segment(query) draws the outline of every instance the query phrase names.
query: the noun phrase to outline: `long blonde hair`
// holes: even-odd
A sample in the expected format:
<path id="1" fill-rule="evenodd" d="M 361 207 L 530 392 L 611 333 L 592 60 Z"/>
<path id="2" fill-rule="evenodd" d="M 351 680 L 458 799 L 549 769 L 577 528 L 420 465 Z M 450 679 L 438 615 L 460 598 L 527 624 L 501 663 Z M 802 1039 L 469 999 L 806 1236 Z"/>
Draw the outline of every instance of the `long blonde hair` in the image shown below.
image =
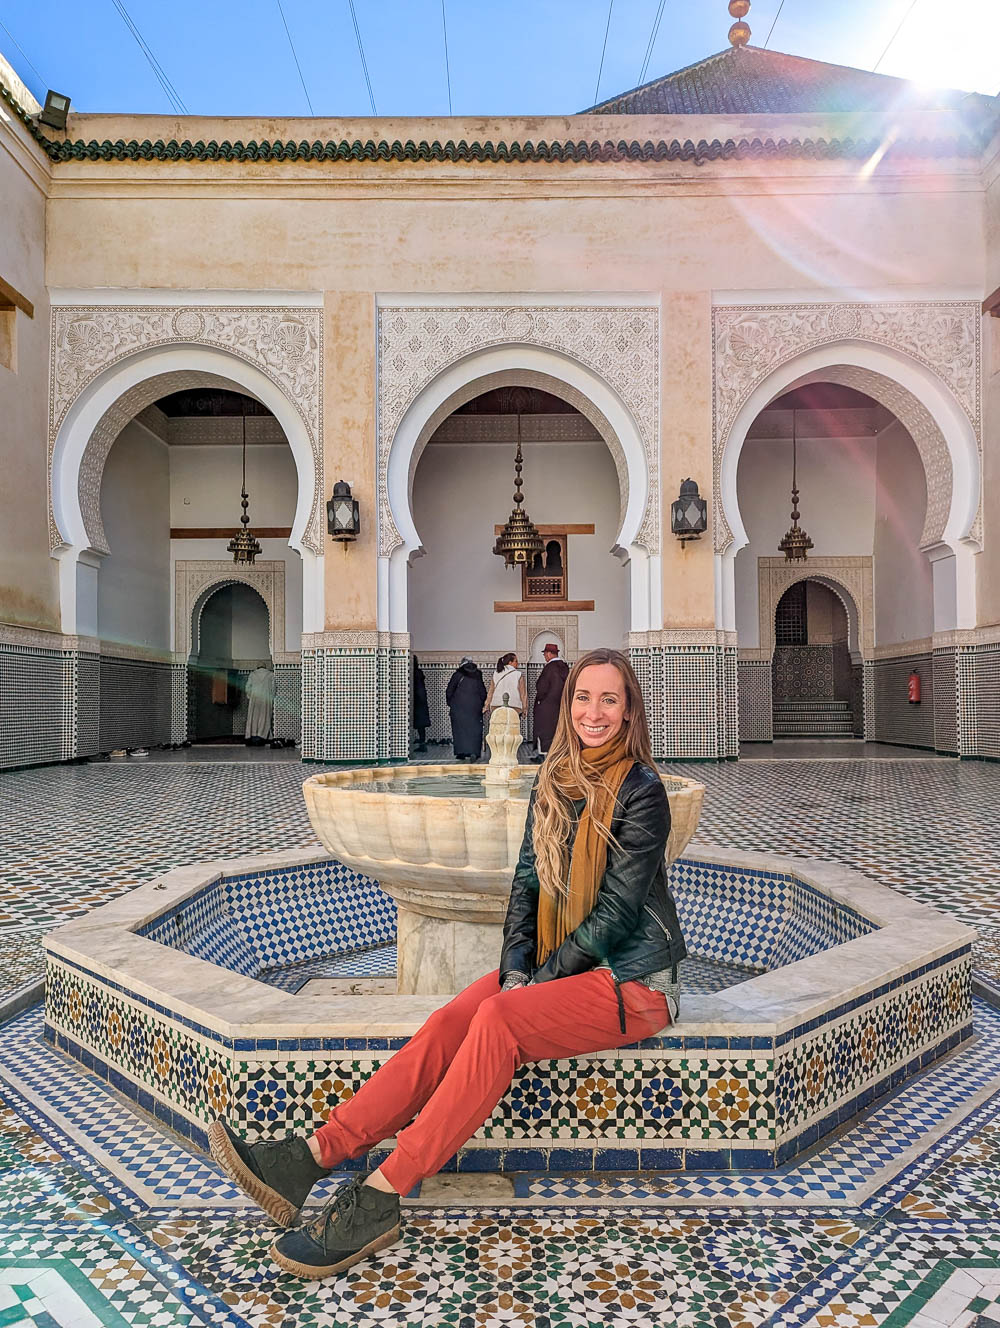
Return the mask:
<path id="1" fill-rule="evenodd" d="M 566 892 L 569 863 L 568 843 L 573 820 L 572 801 L 583 793 L 592 817 L 598 788 L 581 757 L 582 744 L 572 726 L 571 705 L 581 671 L 593 665 L 613 664 L 624 682 L 627 716 L 623 724 L 626 752 L 637 762 L 652 766 L 653 760 L 644 700 L 634 671 L 623 653 L 609 648 L 599 648 L 586 653 L 573 665 L 562 692 L 556 731 L 536 782 L 533 828 L 533 843 L 540 889 L 554 895 Z M 610 830 L 594 818 L 594 823 L 604 840 L 614 843 Z"/>

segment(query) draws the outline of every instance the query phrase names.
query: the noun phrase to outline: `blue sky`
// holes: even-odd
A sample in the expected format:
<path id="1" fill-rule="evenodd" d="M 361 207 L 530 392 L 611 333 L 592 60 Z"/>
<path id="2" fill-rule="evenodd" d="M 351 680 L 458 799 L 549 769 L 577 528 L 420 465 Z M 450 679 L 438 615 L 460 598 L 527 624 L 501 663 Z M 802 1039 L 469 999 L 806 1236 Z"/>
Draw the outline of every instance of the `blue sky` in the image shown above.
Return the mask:
<path id="1" fill-rule="evenodd" d="M 338 117 L 372 114 L 348 0 L 120 0 L 190 114 L 309 115 L 304 82 L 315 114 Z M 445 0 L 453 114 L 558 114 L 579 110 L 594 102 L 599 70 L 601 99 L 636 85 L 661 0 L 614 0 L 608 27 L 609 0 Z M 749 17 L 754 44 L 763 45 L 776 17 L 770 48 L 870 69 L 881 59 L 878 71 L 974 91 L 1000 93 L 994 0 L 783 0 L 754 0 Z M 78 110 L 165 113 L 172 106 L 113 0 L 0 0 L 0 48 L 36 96 L 50 87 L 69 94 Z M 378 115 L 440 116 L 449 114 L 440 0 L 353 0 Z M 645 79 L 651 79 L 725 48 L 730 21 L 725 0 L 666 0 Z M 301 68 L 300 78 L 282 19 L 283 11 Z"/>

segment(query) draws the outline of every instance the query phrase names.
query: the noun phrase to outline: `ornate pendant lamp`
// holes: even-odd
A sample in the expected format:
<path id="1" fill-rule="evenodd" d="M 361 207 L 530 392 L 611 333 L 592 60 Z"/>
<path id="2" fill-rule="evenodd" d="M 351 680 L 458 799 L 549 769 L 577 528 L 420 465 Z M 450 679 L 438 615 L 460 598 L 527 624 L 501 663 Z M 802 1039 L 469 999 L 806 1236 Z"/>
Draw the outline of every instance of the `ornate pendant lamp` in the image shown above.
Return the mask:
<path id="1" fill-rule="evenodd" d="M 246 486 L 246 415 L 244 410 L 242 418 L 242 486 L 241 503 L 243 510 L 240 520 L 242 527 L 229 542 L 227 548 L 233 555 L 233 561 L 237 564 L 253 564 L 257 555 L 262 552 L 262 547 L 249 528 L 248 506 L 249 502 Z"/>
<path id="2" fill-rule="evenodd" d="M 536 555 L 541 555 L 545 549 L 545 544 L 537 529 L 521 506 L 523 502 L 521 473 L 523 464 L 521 440 L 521 412 L 517 411 L 517 448 L 515 458 L 515 491 L 513 497 L 514 507 L 508 520 L 496 540 L 493 551 L 495 555 L 502 557 L 507 568 L 525 564 L 531 565 Z"/>
<path id="3" fill-rule="evenodd" d="M 778 547 L 785 555 L 786 561 L 799 561 L 807 559 L 807 550 L 813 548 L 813 542 L 805 531 L 798 526 L 800 514 L 798 509 L 799 491 L 797 487 L 796 444 L 796 413 L 793 408 L 793 431 L 792 444 L 793 458 L 791 527 L 779 543 Z"/>

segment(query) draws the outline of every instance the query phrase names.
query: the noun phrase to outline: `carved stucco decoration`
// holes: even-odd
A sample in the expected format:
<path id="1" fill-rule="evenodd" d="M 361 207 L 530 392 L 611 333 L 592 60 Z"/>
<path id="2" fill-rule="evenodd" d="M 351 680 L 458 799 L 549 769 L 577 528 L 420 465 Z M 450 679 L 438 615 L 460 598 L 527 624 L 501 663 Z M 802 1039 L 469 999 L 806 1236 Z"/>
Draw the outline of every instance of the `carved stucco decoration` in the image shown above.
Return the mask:
<path id="1" fill-rule="evenodd" d="M 319 309 L 251 307 L 105 306 L 55 306 L 51 324 L 48 450 L 50 531 L 53 549 L 63 544 L 54 520 L 51 497 L 51 464 L 55 440 L 69 409 L 99 373 L 138 352 L 161 346 L 180 345 L 206 346 L 227 351 L 263 372 L 290 402 L 303 422 L 312 452 L 314 472 L 314 500 L 303 541 L 315 554 L 323 553 L 321 511 L 324 490 L 322 452 L 322 313 Z M 80 503 L 90 545 L 102 553 L 108 550 L 99 511 L 100 481 L 105 459 L 121 427 L 158 397 L 182 387 L 231 382 L 213 375 L 193 372 L 154 376 L 122 396 L 101 420 L 88 443 L 80 469 Z M 166 379 L 184 381 L 165 388 Z"/>
<path id="2" fill-rule="evenodd" d="M 659 311 L 652 307 L 526 307 L 383 307 L 378 312 L 378 510 L 380 555 L 387 556 L 403 543 L 390 512 L 387 491 L 388 456 L 397 430 L 408 408 L 427 385 L 450 365 L 478 350 L 514 344 L 550 349 L 570 357 L 598 374 L 617 394 L 632 414 L 644 449 L 648 479 L 646 504 L 636 541 L 655 554 L 659 547 Z M 559 395 L 567 397 L 566 388 L 560 384 Z"/>
<path id="3" fill-rule="evenodd" d="M 759 649 L 751 654 L 769 661 L 775 649 L 775 615 L 778 602 L 790 586 L 805 580 L 820 580 L 836 593 L 844 605 L 851 628 L 857 631 L 858 646 L 864 660 L 872 658 L 874 650 L 873 558 L 869 555 L 832 557 L 810 557 L 803 562 L 788 562 L 782 557 L 758 557 Z M 844 599 L 843 591 L 847 592 L 852 604 Z"/>
<path id="4" fill-rule="evenodd" d="M 981 391 L 980 310 L 975 301 L 913 302 L 890 304 L 849 304 L 722 306 L 713 309 L 713 464 L 716 550 L 723 553 L 733 540 L 720 495 L 721 460 L 736 416 L 756 388 L 781 365 L 818 346 L 865 341 L 895 349 L 920 363 L 943 381 L 970 420 L 981 455 Z M 941 430 L 913 394 L 880 374 L 870 373 L 868 388 L 851 381 L 895 412 L 914 437 L 927 471 L 928 507 L 921 544 L 931 544 L 941 538 L 951 501 L 951 461 Z M 840 373 L 851 373 L 849 366 L 837 366 Z M 832 380 L 824 369 L 822 378 Z"/>
<path id="5" fill-rule="evenodd" d="M 201 613 L 210 595 L 225 585 L 242 584 L 254 588 L 264 601 L 268 612 L 270 649 L 274 663 L 285 661 L 285 563 L 281 560 L 259 560 L 251 567 L 241 567 L 231 561 L 221 560 L 178 560 L 175 565 L 175 607 L 174 628 L 175 658 L 180 662 L 187 662 L 199 634 Z"/>
<path id="6" fill-rule="evenodd" d="M 556 636 L 562 645 L 562 658 L 571 665 L 579 656 L 579 615 L 541 612 L 537 614 L 518 614 L 515 618 L 515 636 L 518 658 L 523 662 L 531 661 L 531 644 L 543 632 Z"/>

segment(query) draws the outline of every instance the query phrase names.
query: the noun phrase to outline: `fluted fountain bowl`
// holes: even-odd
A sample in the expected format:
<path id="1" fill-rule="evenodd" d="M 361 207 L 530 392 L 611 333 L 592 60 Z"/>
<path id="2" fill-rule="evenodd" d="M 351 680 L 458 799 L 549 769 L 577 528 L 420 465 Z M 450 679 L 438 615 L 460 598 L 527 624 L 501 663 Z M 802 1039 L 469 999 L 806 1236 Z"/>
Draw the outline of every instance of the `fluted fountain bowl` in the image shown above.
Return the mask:
<path id="1" fill-rule="evenodd" d="M 528 799 L 537 769 L 533 766 L 514 766 L 501 787 L 486 785 L 488 766 L 424 765 L 325 772 L 309 777 L 302 788 L 314 832 L 331 854 L 354 871 L 378 881 L 397 903 L 397 982 L 399 992 L 437 993 L 454 991 L 496 966 L 499 953 L 499 932 L 524 831 Z M 668 865 L 683 852 L 698 825 L 705 785 L 672 775 L 661 775 L 672 814 L 666 857 Z"/>

